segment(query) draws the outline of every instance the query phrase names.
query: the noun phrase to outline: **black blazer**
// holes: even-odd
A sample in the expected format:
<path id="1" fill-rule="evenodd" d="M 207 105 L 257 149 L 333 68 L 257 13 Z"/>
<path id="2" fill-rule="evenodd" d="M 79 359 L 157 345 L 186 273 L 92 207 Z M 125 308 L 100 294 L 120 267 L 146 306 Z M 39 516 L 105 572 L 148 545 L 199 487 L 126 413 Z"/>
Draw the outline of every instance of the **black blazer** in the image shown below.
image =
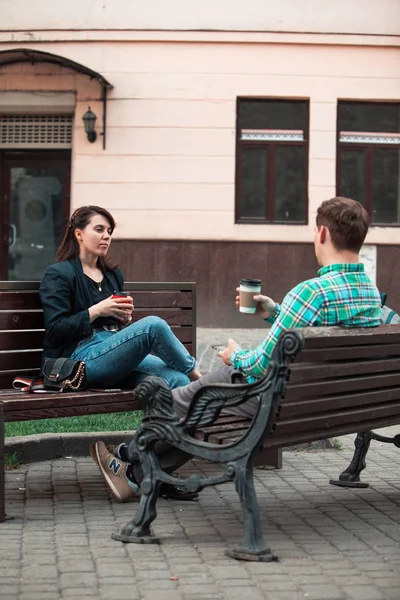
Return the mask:
<path id="1" fill-rule="evenodd" d="M 45 336 L 43 346 L 43 359 L 49 357 L 53 358 L 68 357 L 72 354 L 79 342 L 92 334 L 92 327 L 90 322 L 88 308 L 94 304 L 88 287 L 86 283 L 80 259 L 76 258 L 53 264 L 47 268 L 40 286 L 39 291 L 44 314 Z M 104 276 L 115 290 L 123 290 L 123 275 L 119 269 L 109 269 L 104 272 Z"/>

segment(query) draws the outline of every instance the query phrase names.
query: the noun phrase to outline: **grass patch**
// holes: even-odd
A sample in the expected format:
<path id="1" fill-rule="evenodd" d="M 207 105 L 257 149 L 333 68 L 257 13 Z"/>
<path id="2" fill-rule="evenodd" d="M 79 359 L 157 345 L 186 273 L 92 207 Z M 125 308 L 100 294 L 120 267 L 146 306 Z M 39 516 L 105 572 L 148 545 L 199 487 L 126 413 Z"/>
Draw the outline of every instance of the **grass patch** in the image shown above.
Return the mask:
<path id="1" fill-rule="evenodd" d="M 343 445 L 342 444 L 338 438 L 333 438 L 332 442 L 333 442 L 334 449 L 338 450 L 342 450 L 343 449 Z"/>
<path id="2" fill-rule="evenodd" d="M 12 453 L 10 454 L 5 454 L 5 468 L 6 470 L 10 470 L 17 469 L 20 465 L 17 454 L 16 453 Z"/>
<path id="3" fill-rule="evenodd" d="M 69 417 L 8 423 L 5 424 L 5 437 L 24 436 L 45 433 L 89 432 L 114 431 L 132 430 L 137 429 L 141 421 L 142 413 L 139 411 L 124 412 L 99 415 L 89 415 L 77 417 Z"/>

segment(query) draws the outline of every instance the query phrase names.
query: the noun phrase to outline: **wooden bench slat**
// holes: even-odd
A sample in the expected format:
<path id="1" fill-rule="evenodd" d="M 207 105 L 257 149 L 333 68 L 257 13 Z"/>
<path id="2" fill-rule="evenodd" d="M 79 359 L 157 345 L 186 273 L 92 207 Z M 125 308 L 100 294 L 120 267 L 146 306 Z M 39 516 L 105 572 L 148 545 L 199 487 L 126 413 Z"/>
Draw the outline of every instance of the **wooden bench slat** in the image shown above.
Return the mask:
<path id="1" fill-rule="evenodd" d="M 43 312 L 40 310 L 19 311 L 15 310 L 2 310 L 0 313 L 0 330 L 20 329 L 41 329 L 44 327 L 43 316 Z M 192 311 L 187 309 L 175 308 L 157 308 L 153 309 L 138 309 L 133 312 L 133 321 L 135 322 L 145 317 L 152 316 L 157 316 L 167 321 L 169 325 L 183 325 L 185 326 L 192 325 Z"/>
<path id="2" fill-rule="evenodd" d="M 26 312 L 17 310 L 0 310 L 0 330 L 20 330 L 43 329 L 44 325 L 43 320 L 43 314 L 42 310 L 27 310 Z"/>
<path id="3" fill-rule="evenodd" d="M 245 423 L 244 422 L 242 427 L 235 430 L 221 431 L 210 435 L 207 440 L 208 442 L 218 444 L 226 443 L 226 440 L 235 440 L 241 437 L 245 434 L 248 429 L 249 424 Z"/>
<path id="4" fill-rule="evenodd" d="M 32 349 L 41 348 L 42 346 L 44 334 L 44 330 L 34 330 L 30 331 L 0 331 L 0 351 L 7 351 L 25 349 Z M 0 366 L 1 368 L 1 361 Z"/>
<path id="5" fill-rule="evenodd" d="M 10 371 L 0 372 L 0 389 L 8 389 L 12 388 L 12 382 L 15 377 L 23 374 L 27 376 L 32 377 L 39 374 L 39 367 L 34 369 L 29 369 L 23 370 L 23 372 L 19 369 L 16 371 Z"/>
<path id="6" fill-rule="evenodd" d="M 285 397 L 286 401 L 291 401 L 305 397 L 309 398 L 327 396 L 331 396 L 343 392 L 347 392 L 376 389 L 387 388 L 400 385 L 400 372 L 367 375 L 356 377 L 352 377 L 332 379 L 325 381 L 318 381 L 301 384 L 289 385 Z"/>
<path id="7" fill-rule="evenodd" d="M 304 350 L 296 359 L 296 363 L 310 362 L 315 363 L 321 363 L 329 361 L 351 360 L 362 359 L 375 359 L 381 357 L 400 356 L 400 343 L 396 344 L 386 344 L 363 346 L 328 348 L 322 352 L 318 349 L 314 350 Z"/>
<path id="8" fill-rule="evenodd" d="M 227 433 L 233 434 L 238 431 L 247 430 L 251 422 L 251 420 L 240 418 L 238 416 L 236 421 L 231 423 L 216 423 L 212 426 L 205 428 L 201 430 L 203 437 L 204 441 L 210 441 L 216 435 Z"/>
<path id="9" fill-rule="evenodd" d="M 32 309 L 42 309 L 40 297 L 37 291 L 0 291 L 0 310 Z"/>
<path id="10" fill-rule="evenodd" d="M 23 350 L 18 352 L 11 352 L 0 354 L 0 363 L 2 371 L 9 370 L 15 370 L 21 373 L 26 369 L 28 369 L 40 367 L 42 354 L 42 350 L 27 351 Z"/>
<path id="11" fill-rule="evenodd" d="M 361 426 L 364 420 L 372 417 L 377 419 L 391 415 L 400 415 L 400 405 L 398 397 L 396 401 L 384 402 L 380 404 L 354 407 L 350 410 L 339 409 L 336 411 L 332 410 L 328 413 L 311 415 L 310 416 L 288 419 L 283 419 L 279 418 L 276 423 L 276 429 L 273 435 L 280 436 L 292 431 L 299 432 L 306 430 L 310 431 L 324 427 L 328 429 L 337 424 L 344 423 L 349 424 L 354 423 L 354 427 Z"/>
<path id="12" fill-rule="evenodd" d="M 313 380 L 308 382 L 302 382 L 288 385 L 285 397 L 285 401 L 291 401 L 300 400 L 305 398 L 310 399 L 316 397 L 331 396 L 345 392 L 349 393 L 372 389 L 383 388 L 383 389 L 395 386 L 400 383 L 400 371 L 390 371 L 383 373 L 380 372 L 369 374 L 364 373 L 358 376 L 356 373 L 349 377 L 343 377 L 339 376 L 322 381 Z"/>
<path id="13" fill-rule="evenodd" d="M 344 377 L 348 376 L 357 375 L 370 374 L 380 372 L 400 371 L 400 357 L 390 357 L 374 361 L 372 360 L 364 360 L 349 362 L 338 361 L 333 363 L 315 364 L 295 363 L 292 365 L 290 377 L 290 385 L 309 382 L 321 379 L 321 370 L 323 373 L 324 380 L 332 379 L 340 375 Z"/>
<path id="14" fill-rule="evenodd" d="M 400 398 L 400 387 L 394 387 L 387 390 L 383 394 L 381 390 L 375 391 L 362 391 L 358 393 L 350 394 L 344 394 L 311 399 L 304 398 L 291 401 L 283 400 L 281 406 L 279 420 L 286 419 L 286 418 L 299 417 L 306 415 L 314 415 L 318 414 L 329 413 L 333 407 L 344 410 L 359 406 L 367 407 L 370 405 L 389 402 Z"/>
<path id="15" fill-rule="evenodd" d="M 270 436 L 264 440 L 263 447 L 268 448 L 280 448 L 292 445 L 339 436 L 399 424 L 400 417 L 400 413 L 391 414 L 389 409 L 388 414 L 378 416 L 374 415 L 370 418 L 366 418 L 359 422 L 344 423 L 344 422 L 333 424 L 328 428 L 324 426 L 318 429 L 299 431 L 280 432 L 276 435 Z"/>
<path id="16" fill-rule="evenodd" d="M 149 310 L 156 308 L 192 308 L 192 292 L 188 291 L 168 291 L 164 290 L 156 291 L 148 291 L 132 290 L 132 295 L 134 295 L 134 304 L 136 308 L 141 308 Z M 41 310 L 41 303 L 39 294 L 35 291 L 14 291 L 12 292 L 0 291 L 0 310 L 35 309 Z M 125 286 L 125 291 L 130 291 L 128 287 Z"/>
<path id="17" fill-rule="evenodd" d="M 5 422 L 11 422 L 33 420 L 39 420 L 43 419 L 82 416 L 94 414 L 104 414 L 120 412 L 126 412 L 135 410 L 132 406 L 132 402 L 128 400 L 120 400 L 112 403 L 86 404 L 75 407 L 64 406 L 56 408 L 44 408 L 32 409 L 26 408 L 22 410 L 9 411 L 5 416 Z"/>
<path id="18" fill-rule="evenodd" d="M 143 318 L 150 316 L 157 316 L 167 321 L 170 326 L 178 325 L 185 326 L 192 325 L 192 311 L 190 310 L 178 308 L 158 308 L 143 310 L 145 309 L 135 309 L 132 314 L 132 318 L 133 322 L 136 322 Z"/>
<path id="19" fill-rule="evenodd" d="M 302 332 L 305 338 L 305 349 L 331 348 L 339 346 L 368 345 L 372 343 L 375 344 L 400 343 L 400 331 L 399 326 L 393 325 L 380 325 L 379 327 L 367 328 L 322 327 L 300 328 L 295 330 Z"/>
<path id="20" fill-rule="evenodd" d="M 192 293 L 187 291 L 142 291 L 132 290 L 132 295 L 134 302 L 135 309 L 141 308 L 149 310 L 157 308 L 181 308 L 192 309 Z M 128 287 L 124 286 L 125 291 L 130 291 Z"/>
<path id="21" fill-rule="evenodd" d="M 2 396 L 1 400 L 4 404 L 4 409 L 5 413 L 13 410 L 49 408 L 76 406 L 83 404 L 93 404 L 112 403 L 122 398 L 127 401 L 131 401 L 132 405 L 134 404 L 132 398 L 132 390 L 123 390 L 120 392 L 109 392 L 95 391 L 87 390 L 89 391 L 67 393 L 63 392 L 59 393 L 38 393 L 30 394 L 23 392 L 17 392 L 17 394 L 11 394 L 8 396 Z"/>

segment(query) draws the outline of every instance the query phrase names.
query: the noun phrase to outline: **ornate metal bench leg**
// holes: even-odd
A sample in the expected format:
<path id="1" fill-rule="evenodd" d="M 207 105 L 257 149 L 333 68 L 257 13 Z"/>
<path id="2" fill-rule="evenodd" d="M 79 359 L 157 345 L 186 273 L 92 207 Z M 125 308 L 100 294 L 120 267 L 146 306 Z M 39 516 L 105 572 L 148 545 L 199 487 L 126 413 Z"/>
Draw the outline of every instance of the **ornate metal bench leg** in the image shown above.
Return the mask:
<path id="1" fill-rule="evenodd" d="M 232 558 L 249 561 L 260 561 L 269 562 L 279 560 L 271 552 L 270 548 L 265 545 L 261 531 L 261 523 L 259 506 L 254 486 L 252 461 L 245 460 L 228 465 L 227 470 L 233 470 L 236 489 L 241 501 L 245 532 L 243 543 L 232 549 L 226 550 L 226 555 Z"/>
<path id="2" fill-rule="evenodd" d="M 351 462 L 348 468 L 339 475 L 339 480 L 330 479 L 330 484 L 345 487 L 350 487 L 365 488 L 369 487 L 369 484 L 360 481 L 360 473 L 366 466 L 365 458 L 367 454 L 373 434 L 371 431 L 365 431 L 357 434 L 354 444 L 355 448 L 354 454 Z"/>
<path id="3" fill-rule="evenodd" d="M 150 526 L 157 516 L 156 508 L 156 504 L 159 494 L 161 483 L 157 478 L 158 464 L 152 451 L 143 453 L 141 462 L 144 474 L 140 489 L 141 495 L 139 507 L 133 519 L 122 527 L 119 533 L 112 533 L 111 537 L 115 540 L 130 543 L 158 543 L 159 539 L 151 532 Z"/>

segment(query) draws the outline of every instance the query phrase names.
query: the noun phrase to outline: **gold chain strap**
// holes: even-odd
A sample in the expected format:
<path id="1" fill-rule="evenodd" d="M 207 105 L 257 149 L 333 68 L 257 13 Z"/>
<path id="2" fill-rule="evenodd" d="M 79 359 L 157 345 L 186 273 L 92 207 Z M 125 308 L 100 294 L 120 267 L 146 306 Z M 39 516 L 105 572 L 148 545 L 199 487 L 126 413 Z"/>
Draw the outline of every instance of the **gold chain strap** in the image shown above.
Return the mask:
<path id="1" fill-rule="evenodd" d="M 78 390 L 82 384 L 85 373 L 85 364 L 84 362 L 80 362 L 80 364 L 75 375 L 72 380 L 68 379 L 64 380 L 62 383 L 62 387 L 63 389 L 67 389 Z"/>

